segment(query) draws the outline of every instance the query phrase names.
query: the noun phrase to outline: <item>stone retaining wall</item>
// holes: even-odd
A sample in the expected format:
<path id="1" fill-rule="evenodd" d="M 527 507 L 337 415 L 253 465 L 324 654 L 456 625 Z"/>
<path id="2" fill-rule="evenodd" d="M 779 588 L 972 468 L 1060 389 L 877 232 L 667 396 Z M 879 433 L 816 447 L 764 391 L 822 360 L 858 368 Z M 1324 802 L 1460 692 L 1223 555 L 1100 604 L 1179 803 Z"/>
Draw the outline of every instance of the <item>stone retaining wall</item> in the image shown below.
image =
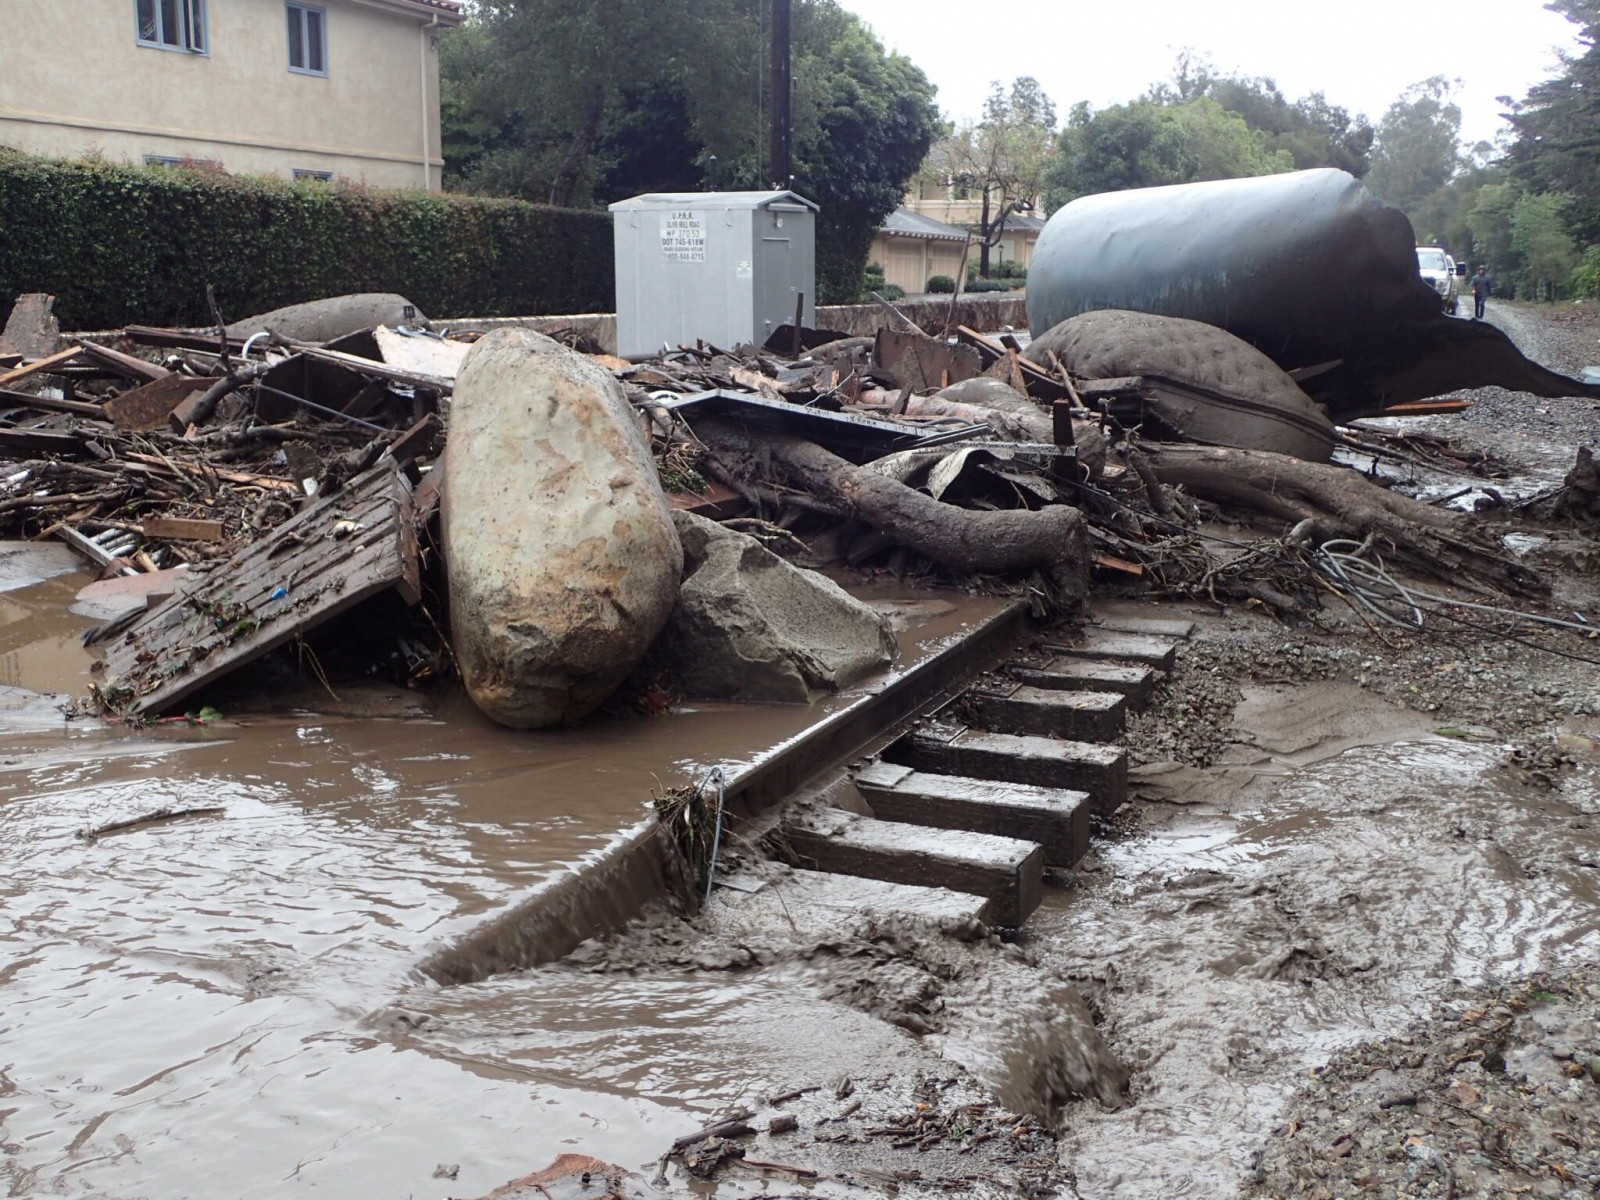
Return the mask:
<path id="1" fill-rule="evenodd" d="M 953 320 L 949 320 L 950 299 L 906 301 L 896 306 L 911 320 L 936 335 L 948 326 L 965 325 L 981 332 L 996 332 L 1010 328 L 1027 329 L 1025 304 L 1021 292 L 998 296 L 962 297 Z M 607 353 L 615 353 L 617 344 L 616 317 L 611 313 L 501 318 L 466 318 L 436 321 L 436 325 L 458 330 L 521 327 L 545 333 L 570 329 L 594 339 Z M 871 336 L 886 320 L 886 313 L 875 304 L 839 306 L 823 306 L 816 309 L 817 327 L 840 331 L 852 336 Z"/>

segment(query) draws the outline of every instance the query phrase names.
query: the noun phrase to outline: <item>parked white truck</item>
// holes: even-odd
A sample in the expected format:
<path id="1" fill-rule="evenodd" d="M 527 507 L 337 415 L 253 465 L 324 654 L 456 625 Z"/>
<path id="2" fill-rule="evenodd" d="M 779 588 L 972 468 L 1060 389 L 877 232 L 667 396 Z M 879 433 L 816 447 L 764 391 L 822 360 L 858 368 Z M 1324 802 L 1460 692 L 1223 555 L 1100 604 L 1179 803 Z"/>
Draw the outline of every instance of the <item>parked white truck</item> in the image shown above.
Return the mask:
<path id="1" fill-rule="evenodd" d="M 1465 274 L 1465 264 L 1458 265 L 1443 248 L 1429 246 L 1419 246 L 1416 250 L 1419 274 L 1438 294 L 1443 309 L 1452 315 L 1457 313 L 1459 302 L 1459 292 L 1458 277 Z"/>

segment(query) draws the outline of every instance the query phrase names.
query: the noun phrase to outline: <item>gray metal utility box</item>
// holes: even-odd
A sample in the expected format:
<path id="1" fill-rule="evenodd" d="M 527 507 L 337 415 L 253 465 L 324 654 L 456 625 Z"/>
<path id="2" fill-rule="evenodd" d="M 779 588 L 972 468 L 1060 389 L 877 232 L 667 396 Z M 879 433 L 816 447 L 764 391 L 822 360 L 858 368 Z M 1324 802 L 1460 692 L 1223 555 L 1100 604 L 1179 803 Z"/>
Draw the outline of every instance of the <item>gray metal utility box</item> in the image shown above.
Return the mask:
<path id="1" fill-rule="evenodd" d="M 776 327 L 794 321 L 797 296 L 804 296 L 802 324 L 814 325 L 815 265 L 815 222 L 818 206 L 790 191 L 646 194 L 613 204 L 618 354 L 637 358 L 701 339 L 725 349 L 741 343 L 763 344 Z"/>

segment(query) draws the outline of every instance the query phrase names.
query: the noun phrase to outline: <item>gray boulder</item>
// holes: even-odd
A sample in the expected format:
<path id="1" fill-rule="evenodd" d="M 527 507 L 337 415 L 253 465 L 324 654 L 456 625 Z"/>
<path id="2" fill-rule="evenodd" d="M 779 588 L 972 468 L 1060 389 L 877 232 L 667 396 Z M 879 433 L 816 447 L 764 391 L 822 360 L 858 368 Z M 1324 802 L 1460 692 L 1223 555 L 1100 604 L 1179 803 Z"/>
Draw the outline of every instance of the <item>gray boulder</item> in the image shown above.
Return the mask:
<path id="1" fill-rule="evenodd" d="M 455 655 L 468 692 L 485 714 L 508 727 L 533 728 L 573 723 L 595 709 L 641 660 L 673 609 L 682 569 L 682 552 L 648 446 L 619 383 L 594 361 L 534 332 L 507 328 L 479 340 L 463 362 L 454 391 L 441 517 Z"/>
<path id="2" fill-rule="evenodd" d="M 819 573 L 794 567 L 750 537 L 688 512 L 672 514 L 684 549 L 686 575 L 670 620 L 649 659 L 649 670 L 667 673 L 674 687 L 695 698 L 807 703 L 819 693 L 843 688 L 893 661 L 896 645 L 887 619 Z"/>

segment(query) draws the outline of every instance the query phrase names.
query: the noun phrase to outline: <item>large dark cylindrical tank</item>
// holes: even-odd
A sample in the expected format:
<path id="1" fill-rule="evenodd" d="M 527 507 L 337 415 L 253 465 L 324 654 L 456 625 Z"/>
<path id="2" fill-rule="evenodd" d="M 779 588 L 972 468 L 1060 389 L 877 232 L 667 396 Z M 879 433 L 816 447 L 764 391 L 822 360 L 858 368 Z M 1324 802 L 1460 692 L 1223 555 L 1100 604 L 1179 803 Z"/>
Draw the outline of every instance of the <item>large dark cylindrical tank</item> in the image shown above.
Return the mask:
<path id="1" fill-rule="evenodd" d="M 1494 326 L 1447 317 L 1431 287 L 1418 274 L 1413 230 L 1404 213 L 1379 201 L 1356 178 L 1338 169 L 1322 169 L 1278 175 L 1107 193 L 1077 199 L 1050 217 L 1028 270 L 1027 308 L 1034 337 L 1077 314 L 1104 309 L 1122 309 L 1193 319 L 1217 326 L 1249 342 L 1289 372 L 1305 371 L 1302 385 L 1338 420 L 1458 388 L 1495 384 L 1545 395 L 1600 395 L 1600 390 L 1534 365 Z"/>
<path id="2" fill-rule="evenodd" d="M 1291 370 L 1339 358 L 1377 321 L 1426 319 L 1439 309 L 1438 298 L 1418 275 L 1411 226 L 1402 213 L 1376 200 L 1358 180 L 1341 170 L 1323 169 L 1280 175 L 1109 193 L 1077 199 L 1052 216 L 1040 238 L 1029 271 L 1026 304 L 1035 337 L 1068 317 L 1100 309 L 1127 309 L 1198 320 L 1227 329 Z"/>

